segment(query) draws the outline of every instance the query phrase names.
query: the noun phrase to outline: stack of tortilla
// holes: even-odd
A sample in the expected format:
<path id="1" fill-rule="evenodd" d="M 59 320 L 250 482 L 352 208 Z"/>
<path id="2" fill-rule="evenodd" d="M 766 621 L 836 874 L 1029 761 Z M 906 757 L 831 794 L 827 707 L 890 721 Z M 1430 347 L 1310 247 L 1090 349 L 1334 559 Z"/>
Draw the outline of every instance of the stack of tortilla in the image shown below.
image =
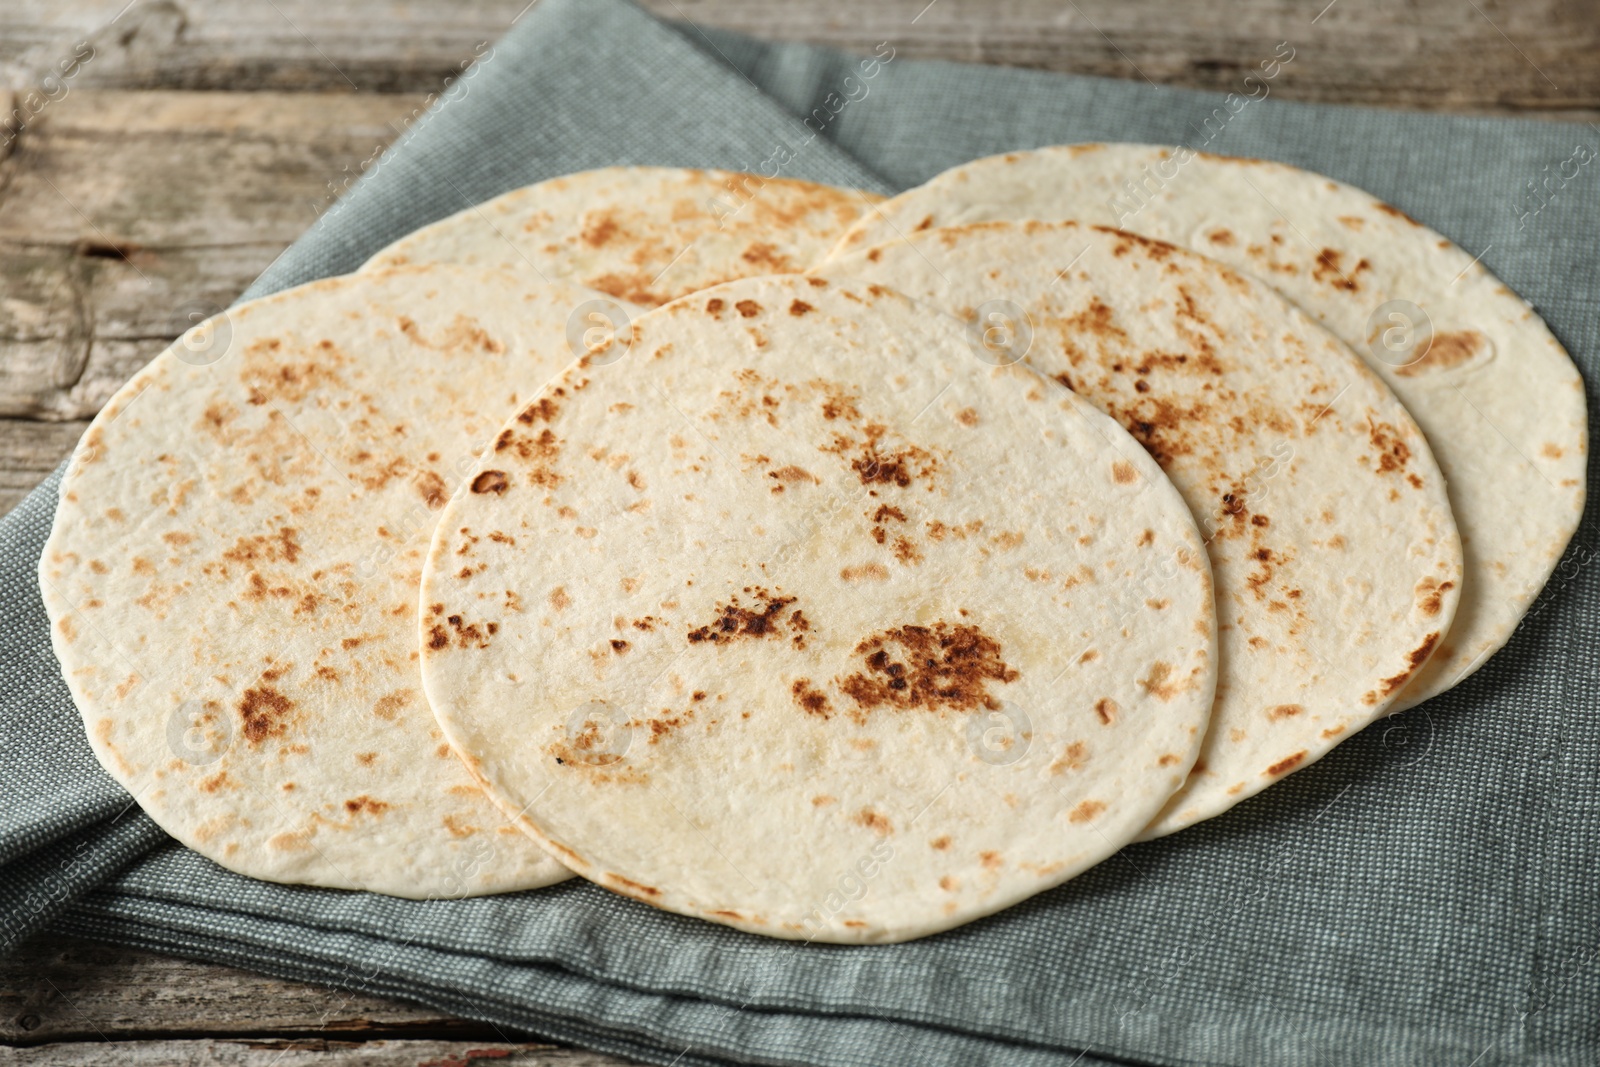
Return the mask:
<path id="1" fill-rule="evenodd" d="M 1578 371 L 1536 315 L 1463 250 L 1362 191 L 1285 166 L 1136 145 L 1073 145 L 974 161 L 895 198 L 749 174 L 640 167 L 584 172 L 513 191 L 404 237 L 356 272 L 241 305 L 189 332 L 115 395 L 73 455 L 39 573 L 55 648 L 98 760 L 170 834 L 229 869 L 271 880 L 434 899 L 541 887 L 574 874 L 652 905 L 770 937 L 852 943 L 900 941 L 961 925 L 1061 883 L 1127 846 L 1213 817 L 1316 760 L 1375 720 L 1451 688 L 1506 642 L 1561 557 L 1583 508 L 1587 418 Z"/>

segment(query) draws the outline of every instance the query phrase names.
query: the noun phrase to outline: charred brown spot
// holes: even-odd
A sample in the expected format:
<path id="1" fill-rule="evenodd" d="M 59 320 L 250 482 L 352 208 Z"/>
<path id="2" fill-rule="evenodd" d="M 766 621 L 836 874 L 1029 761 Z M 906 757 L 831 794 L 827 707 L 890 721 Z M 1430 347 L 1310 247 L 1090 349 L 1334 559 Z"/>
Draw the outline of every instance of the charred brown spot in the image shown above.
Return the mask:
<path id="1" fill-rule="evenodd" d="M 747 299 L 736 302 L 735 307 L 741 316 L 745 318 L 752 318 L 759 314 L 762 310 L 761 305 L 754 300 Z"/>
<path id="2" fill-rule="evenodd" d="M 436 624 L 431 627 L 428 643 L 428 647 L 433 650 L 439 650 L 445 648 L 449 643 L 449 635 L 442 626 Z"/>
<path id="3" fill-rule="evenodd" d="M 1109 698 L 1102 698 L 1096 701 L 1094 709 L 1103 724 L 1111 725 L 1120 709 L 1116 701 Z"/>
<path id="4" fill-rule="evenodd" d="M 809 679 L 797 679 L 791 688 L 795 702 L 808 714 L 827 719 L 833 715 L 832 706 L 825 693 L 812 687 Z"/>
<path id="5" fill-rule="evenodd" d="M 690 630 L 686 638 L 692 643 L 722 644 L 741 638 L 781 637 L 782 615 L 786 607 L 795 602 L 796 598 L 773 596 L 762 589 L 745 589 L 756 601 L 752 607 L 745 607 L 737 596 L 717 608 L 717 616 L 713 622 Z"/>
<path id="6" fill-rule="evenodd" d="M 865 669 L 849 676 L 839 686 L 863 711 L 882 706 L 897 709 L 961 710 L 998 709 L 1001 703 L 986 691 L 990 682 L 1008 683 L 1018 678 L 1018 672 L 1005 665 L 1000 644 L 974 625 L 937 622 L 932 626 L 910 625 L 889 629 L 860 643 L 854 651 L 865 658 Z"/>
<path id="7" fill-rule="evenodd" d="M 1112 471 L 1113 479 L 1119 484 L 1131 484 L 1136 480 L 1137 476 L 1135 468 L 1125 461 L 1119 460 L 1112 463 Z"/>
<path id="8" fill-rule="evenodd" d="M 862 809 L 855 817 L 855 821 L 860 825 L 873 831 L 881 836 L 886 836 L 892 832 L 892 826 L 889 820 L 881 814 L 871 809 Z"/>
<path id="9" fill-rule="evenodd" d="M 1398 376 L 1414 377 L 1463 365 L 1471 360 L 1487 347 L 1488 343 L 1484 335 L 1471 329 L 1436 334 L 1427 349 L 1418 360 L 1393 369 Z"/>
<path id="10" fill-rule="evenodd" d="M 1082 802 L 1074 808 L 1068 817 L 1069 821 L 1075 824 L 1081 824 L 1092 820 L 1106 809 L 1106 803 L 1090 799 Z"/>
<path id="11" fill-rule="evenodd" d="M 470 489 L 473 494 L 483 494 L 492 493 L 497 495 L 505 493 L 509 487 L 509 481 L 505 472 L 498 470 L 484 470 L 474 477 Z"/>
<path id="12" fill-rule="evenodd" d="M 1303 750 L 1270 766 L 1265 773 L 1269 776 L 1276 777 L 1287 773 L 1302 763 L 1309 754 Z"/>
<path id="13" fill-rule="evenodd" d="M 1402 469 L 1411 457 L 1410 449 L 1400 438 L 1397 429 L 1389 423 L 1375 422 L 1369 416 L 1368 421 L 1370 443 L 1377 452 L 1377 468 L 1380 473 L 1389 473 Z"/>
<path id="14" fill-rule="evenodd" d="M 796 298 L 791 304 L 789 310 L 790 314 L 797 317 L 802 316 L 814 310 L 813 306 Z"/>
<path id="15" fill-rule="evenodd" d="M 1297 704 L 1281 704 L 1268 709 L 1267 716 L 1270 720 L 1277 721 L 1298 716 L 1305 711 L 1304 706 Z"/>
<path id="16" fill-rule="evenodd" d="M 517 421 L 525 425 L 531 425 L 536 421 L 550 422 L 559 414 L 559 405 L 549 397 L 545 397 L 530 405 L 517 415 Z"/>
<path id="17" fill-rule="evenodd" d="M 344 806 L 347 812 L 354 814 L 366 813 L 375 815 L 380 814 L 388 809 L 390 805 L 386 802 L 380 801 L 363 794 L 363 795 L 344 801 Z"/>
<path id="18" fill-rule="evenodd" d="M 1418 609 L 1428 616 L 1438 615 L 1442 609 L 1443 595 L 1455 587 L 1452 581 L 1441 582 L 1431 576 L 1425 576 L 1414 587 L 1415 601 Z"/>
<path id="19" fill-rule="evenodd" d="M 287 728 L 287 719 L 295 706 L 292 700 L 267 684 L 246 689 L 238 709 L 243 722 L 242 733 L 251 743 L 259 743 L 269 738 L 283 735 Z"/>
<path id="20" fill-rule="evenodd" d="M 431 510 L 437 510 L 447 502 L 449 496 L 446 484 L 436 472 L 427 471 L 418 475 L 414 484 L 426 505 Z"/>
<path id="21" fill-rule="evenodd" d="M 276 535 L 268 536 L 240 537 L 233 548 L 223 552 L 223 559 L 236 562 L 255 562 L 262 561 L 295 563 L 298 559 L 303 547 L 298 542 L 298 530 L 282 526 Z"/>

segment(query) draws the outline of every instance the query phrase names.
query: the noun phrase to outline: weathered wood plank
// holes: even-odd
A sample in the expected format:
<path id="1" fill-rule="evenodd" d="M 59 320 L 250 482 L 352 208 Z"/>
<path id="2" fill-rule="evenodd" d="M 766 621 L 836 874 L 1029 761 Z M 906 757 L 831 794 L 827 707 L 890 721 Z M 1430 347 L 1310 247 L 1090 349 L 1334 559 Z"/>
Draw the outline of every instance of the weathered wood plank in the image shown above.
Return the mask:
<path id="1" fill-rule="evenodd" d="M 351 991 L 281 980 L 228 967 L 195 962 L 121 946 L 42 934 L 23 945 L 12 957 L 0 958 L 0 1044 L 32 1044 L 119 1040 L 132 1036 L 163 1037 L 244 1035 L 359 1040 L 404 1036 L 465 1041 L 507 1041 L 526 1036 L 447 1016 L 424 1007 L 373 997 Z"/>
<path id="2" fill-rule="evenodd" d="M 1272 86 L 1280 98 L 1464 111 L 1594 112 L 1600 108 L 1600 24 L 1589 5 L 1555 0 L 1483 0 L 1475 6 L 1452 0 L 1383 5 L 1354 0 L 1219 0 L 1174 4 L 1159 0 L 889 0 L 864 5 L 855 0 L 644 0 L 661 17 L 854 50 L 891 40 L 908 56 L 996 63 L 1216 89 L 1233 88 L 1284 40 L 1296 47 L 1296 60 Z M 140 0 L 112 26 L 126 0 L 82 0 L 64 7 L 56 0 L 9 0 L 0 13 L 0 85 L 33 85 L 87 42 L 95 51 L 70 83 L 84 87 L 437 92 L 447 78 L 501 35 L 527 6 L 527 0 L 482 0 L 449 4 L 370 0 L 331 4 L 311 0 Z"/>
<path id="3" fill-rule="evenodd" d="M 540 1045 L 483 1042 L 479 1043 L 421 1040 L 354 1042 L 314 1040 L 305 1041 L 173 1040 L 48 1045 L 21 1049 L 0 1049 L 0 1067 L 166 1067 L 328 1067 L 348 1065 L 363 1067 L 471 1067 L 476 1064 L 512 1067 L 622 1067 L 631 1062 L 591 1052 Z"/>
<path id="4" fill-rule="evenodd" d="M 627 1060 L 528 1042 L 528 1035 L 445 1015 L 428 1008 L 333 988 L 281 980 L 240 970 L 91 941 L 42 934 L 0 961 L 0 1065 L 59 1067 L 70 1065 L 218 1064 L 257 1067 L 347 1063 L 386 1067 L 391 1064 L 465 1064 L 480 1059 L 542 1067 L 621 1067 Z M 470 1057 L 469 1051 L 488 1049 L 495 1053 Z"/>
<path id="5" fill-rule="evenodd" d="M 87 424 L 83 421 L 63 422 L 41 422 L 0 418 L 0 515 L 8 512 L 36 485 L 46 477 L 75 446 Z"/>
<path id="6" fill-rule="evenodd" d="M 75 420 L 91 417 L 121 383 L 193 322 L 228 305 L 413 118 L 423 99 L 415 96 L 330 94 L 135 92 L 84 90 L 65 98 L 34 119 L 0 167 L 0 417 Z"/>

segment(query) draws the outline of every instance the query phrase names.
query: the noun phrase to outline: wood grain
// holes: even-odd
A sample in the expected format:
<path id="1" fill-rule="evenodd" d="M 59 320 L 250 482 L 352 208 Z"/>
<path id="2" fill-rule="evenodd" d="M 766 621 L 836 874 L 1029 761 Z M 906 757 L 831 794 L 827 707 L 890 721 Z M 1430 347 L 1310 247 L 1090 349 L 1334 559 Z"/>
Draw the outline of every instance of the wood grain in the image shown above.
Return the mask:
<path id="1" fill-rule="evenodd" d="M 644 7 L 669 20 L 857 50 L 890 40 L 907 56 L 993 63 L 1215 89 L 1232 88 L 1283 40 L 1297 48 L 1296 61 L 1273 86 L 1281 98 L 1465 111 L 1595 111 L 1600 108 L 1600 23 L 1591 4 L 1572 0 L 1423 0 L 1401 5 L 1362 0 L 1214 0 L 1182 3 L 1144 0 L 885 0 L 866 5 L 853 0 L 645 0 Z M 83 87 L 396 92 L 431 92 L 505 31 L 528 5 L 527 0 L 476 0 L 460 3 L 407 3 L 400 0 L 139 0 L 113 24 L 126 0 L 8 0 L 0 17 L 0 86 L 34 85 L 84 43 L 94 50 L 74 81 Z"/>
<path id="2" fill-rule="evenodd" d="M 118 386 L 187 327 L 230 303 L 407 124 L 423 101 L 414 95 L 79 90 L 39 114 L 0 165 L 0 417 L 68 421 L 90 418 Z"/>
<path id="3" fill-rule="evenodd" d="M 175 1064 L 277 1065 L 340 1063 L 374 1065 L 463 1062 L 469 1049 L 504 1050 L 507 1057 L 472 1057 L 542 1067 L 617 1067 L 629 1061 L 537 1043 L 529 1035 L 452 1017 L 424 1007 L 71 937 L 39 936 L 0 962 L 0 1065 Z"/>
<path id="4" fill-rule="evenodd" d="M 587 1051 L 545 1045 L 421 1040 L 383 1040 L 360 1042 L 318 1039 L 300 1040 L 201 1040 L 163 1040 L 110 1044 L 94 1042 L 51 1045 L 20 1049 L 0 1049 L 0 1067 L 141 1067 L 345 1067 L 519 1067 L 620 1067 L 629 1062 Z"/>

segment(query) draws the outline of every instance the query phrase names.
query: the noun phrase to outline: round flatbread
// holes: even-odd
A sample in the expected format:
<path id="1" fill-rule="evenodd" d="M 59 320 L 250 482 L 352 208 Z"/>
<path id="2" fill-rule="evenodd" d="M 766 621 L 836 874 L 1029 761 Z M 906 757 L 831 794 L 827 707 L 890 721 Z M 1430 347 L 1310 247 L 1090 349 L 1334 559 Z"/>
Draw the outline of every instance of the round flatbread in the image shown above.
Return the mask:
<path id="1" fill-rule="evenodd" d="M 372 257 L 362 270 L 423 262 L 448 262 L 496 267 L 535 277 L 576 282 L 637 305 L 654 306 L 714 284 L 738 278 L 803 270 L 822 256 L 857 218 L 881 196 L 793 179 L 769 179 L 741 172 L 653 167 L 615 167 L 572 174 L 514 190 L 408 234 Z"/>
<path id="2" fill-rule="evenodd" d="M 1457 609 L 1462 557 L 1443 484 L 1422 435 L 1391 391 L 1339 342 L 1266 285 L 1176 246 L 1111 229 L 1070 223 L 996 222 L 925 231 L 826 265 L 827 276 L 883 282 L 965 319 L 997 341 L 1005 358 L 1020 358 L 1105 409 L 1150 451 L 1187 501 L 1206 537 L 1217 588 L 1221 671 L 1210 731 L 1197 767 L 1146 835 L 1159 836 L 1215 815 L 1316 759 L 1385 711 L 1433 650 Z"/>
<path id="3" fill-rule="evenodd" d="M 840 252 L 888 242 L 918 229 L 993 219 L 1066 219 L 1116 226 L 1194 249 L 1271 284 L 1356 351 L 1401 399 L 1423 430 L 1446 479 L 1466 558 L 1461 608 L 1436 653 L 1395 702 L 1397 711 L 1414 705 L 1464 680 L 1507 641 L 1564 554 L 1583 511 L 1586 490 L 1587 420 L 1583 382 L 1571 359 L 1531 307 L 1479 264 L 1474 255 L 1362 190 L 1291 166 L 1148 145 L 1083 143 L 987 158 L 958 167 L 880 206 L 841 242 Z"/>
<path id="4" fill-rule="evenodd" d="M 1180 784 L 1205 729 L 1214 683 L 1214 608 L 1204 550 L 1186 507 L 1146 453 L 1109 419 L 1024 366 L 993 367 L 952 321 L 884 288 L 793 276 L 730 282 L 640 318 L 630 352 L 613 364 L 577 363 L 509 424 L 442 519 L 423 578 L 423 676 L 429 700 L 449 735 L 504 806 L 569 866 L 601 885 L 660 907 L 776 937 L 845 942 L 891 942 L 950 928 L 1057 884 L 1107 856 L 1136 835 Z"/>
<path id="5" fill-rule="evenodd" d="M 474 269 L 435 265 L 320 281 L 236 307 L 185 335 L 119 390 L 89 428 L 66 476 L 39 572 L 54 648 L 100 763 L 169 834 L 226 868 L 258 878 L 428 898 L 533 888 L 568 874 L 492 804 L 450 750 L 422 695 L 415 642 L 417 582 L 436 516 L 506 417 L 573 357 L 562 334 L 570 309 L 597 294 Z"/>

